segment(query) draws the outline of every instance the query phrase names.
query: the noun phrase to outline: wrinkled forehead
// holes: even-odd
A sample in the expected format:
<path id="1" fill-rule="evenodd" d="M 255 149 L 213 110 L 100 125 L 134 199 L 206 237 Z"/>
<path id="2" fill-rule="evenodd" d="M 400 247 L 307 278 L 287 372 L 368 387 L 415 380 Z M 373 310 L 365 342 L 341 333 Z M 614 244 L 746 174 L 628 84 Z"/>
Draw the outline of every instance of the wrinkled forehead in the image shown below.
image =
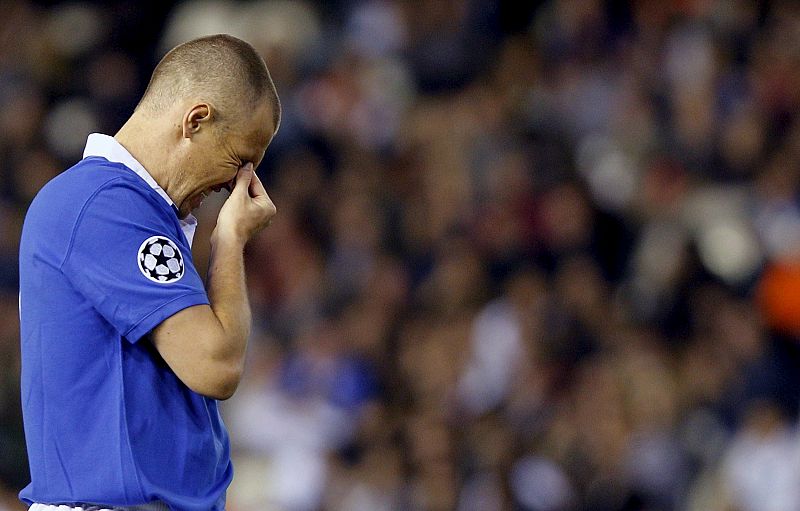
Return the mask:
<path id="1" fill-rule="evenodd" d="M 264 101 L 259 103 L 257 107 L 247 113 L 244 122 L 244 135 L 247 143 L 256 147 L 264 148 L 268 145 L 274 134 L 277 127 L 274 124 L 272 111 L 268 102 Z"/>

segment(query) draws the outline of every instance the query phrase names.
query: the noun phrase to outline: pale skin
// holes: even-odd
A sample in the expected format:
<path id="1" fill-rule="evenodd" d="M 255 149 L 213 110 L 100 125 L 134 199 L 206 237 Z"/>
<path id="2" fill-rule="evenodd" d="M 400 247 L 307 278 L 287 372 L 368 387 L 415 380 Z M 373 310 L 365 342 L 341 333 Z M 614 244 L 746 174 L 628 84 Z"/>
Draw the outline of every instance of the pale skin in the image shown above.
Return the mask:
<path id="1" fill-rule="evenodd" d="M 180 380 L 194 392 L 216 399 L 228 399 L 235 391 L 241 378 L 251 322 L 251 312 L 245 284 L 243 250 L 247 241 L 270 222 L 277 210 L 255 172 L 277 128 L 273 123 L 269 104 L 265 100 L 239 125 L 221 130 L 213 104 L 200 98 L 189 98 L 176 102 L 166 111 L 150 114 L 135 112 L 115 137 L 148 171 L 177 206 L 182 217 L 199 207 L 206 194 L 225 188 L 231 189 L 231 193 L 221 209 L 211 239 L 211 253 L 206 286 L 210 305 L 200 305 L 187 308 L 166 319 L 152 331 L 152 341 L 160 355 Z"/>

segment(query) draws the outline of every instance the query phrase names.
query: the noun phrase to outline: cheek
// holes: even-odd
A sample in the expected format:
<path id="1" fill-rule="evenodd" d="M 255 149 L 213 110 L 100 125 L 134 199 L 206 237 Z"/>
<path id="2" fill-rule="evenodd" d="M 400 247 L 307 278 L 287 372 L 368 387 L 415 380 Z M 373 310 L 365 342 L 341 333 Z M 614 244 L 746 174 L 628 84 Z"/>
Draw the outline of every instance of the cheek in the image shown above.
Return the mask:
<path id="1" fill-rule="evenodd" d="M 239 167 L 238 166 L 234 166 L 232 167 L 228 167 L 225 172 L 221 177 L 227 182 L 234 181 L 237 175 Z"/>

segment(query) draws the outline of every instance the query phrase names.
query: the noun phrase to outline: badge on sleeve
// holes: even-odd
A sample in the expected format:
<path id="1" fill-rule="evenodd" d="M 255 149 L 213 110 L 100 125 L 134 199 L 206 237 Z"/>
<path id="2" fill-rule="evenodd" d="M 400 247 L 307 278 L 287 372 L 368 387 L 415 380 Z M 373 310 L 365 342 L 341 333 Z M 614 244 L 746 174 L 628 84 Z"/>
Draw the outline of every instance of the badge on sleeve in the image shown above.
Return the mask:
<path id="1" fill-rule="evenodd" d="M 137 258 L 139 269 L 145 277 L 154 282 L 162 284 L 167 284 L 176 282 L 184 276 L 184 263 L 182 255 L 177 245 L 167 237 L 161 236 L 152 236 L 143 242 L 139 249 Z"/>

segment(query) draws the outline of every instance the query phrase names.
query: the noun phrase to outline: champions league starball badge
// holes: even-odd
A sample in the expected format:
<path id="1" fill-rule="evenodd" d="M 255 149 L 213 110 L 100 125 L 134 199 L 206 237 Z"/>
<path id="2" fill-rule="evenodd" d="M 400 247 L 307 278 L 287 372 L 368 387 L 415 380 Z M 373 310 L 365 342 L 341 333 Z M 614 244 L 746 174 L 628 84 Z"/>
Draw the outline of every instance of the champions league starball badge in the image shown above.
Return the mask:
<path id="1" fill-rule="evenodd" d="M 163 236 L 152 236 L 143 242 L 139 249 L 137 260 L 139 269 L 145 277 L 154 282 L 162 284 L 168 284 L 176 282 L 183 277 L 185 269 L 182 255 L 177 245 L 169 239 Z"/>

